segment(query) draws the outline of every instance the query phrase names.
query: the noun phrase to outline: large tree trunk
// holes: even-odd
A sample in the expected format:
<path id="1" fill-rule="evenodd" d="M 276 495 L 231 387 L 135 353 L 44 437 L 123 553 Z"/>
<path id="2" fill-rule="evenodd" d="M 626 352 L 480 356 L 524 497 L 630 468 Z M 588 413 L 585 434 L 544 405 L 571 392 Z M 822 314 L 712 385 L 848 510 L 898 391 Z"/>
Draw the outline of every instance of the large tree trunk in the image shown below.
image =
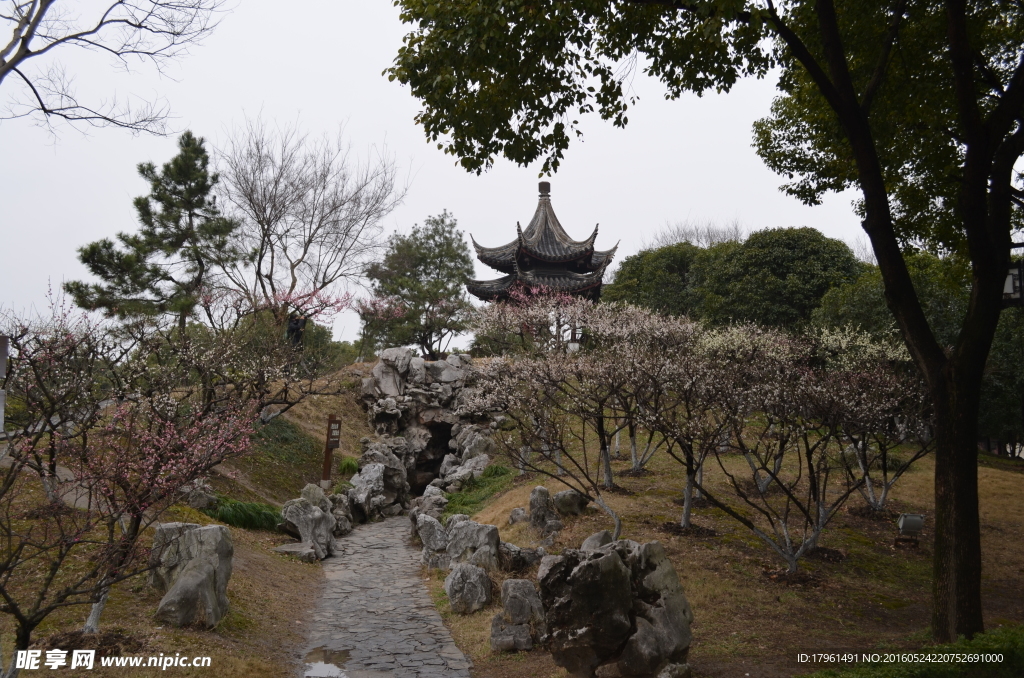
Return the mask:
<path id="1" fill-rule="evenodd" d="M 959 635 L 971 636 L 984 630 L 981 603 L 981 557 L 977 473 L 977 442 L 978 388 L 969 384 L 960 388 L 954 387 L 934 395 L 936 411 L 935 522 L 932 629 L 936 639 L 953 642 Z"/>

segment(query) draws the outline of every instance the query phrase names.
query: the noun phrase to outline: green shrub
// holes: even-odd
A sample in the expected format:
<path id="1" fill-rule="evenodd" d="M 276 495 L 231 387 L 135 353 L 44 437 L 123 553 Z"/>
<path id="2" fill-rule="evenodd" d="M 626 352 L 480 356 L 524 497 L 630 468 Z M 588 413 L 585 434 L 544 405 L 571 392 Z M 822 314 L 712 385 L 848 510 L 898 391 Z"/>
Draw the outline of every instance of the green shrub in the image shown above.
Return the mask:
<path id="1" fill-rule="evenodd" d="M 475 513 L 494 495 L 510 487 L 513 480 L 512 471 L 507 467 L 496 464 L 486 467 L 479 479 L 471 477 L 464 483 L 461 491 L 447 494 L 449 502 L 444 513 L 444 517 L 460 513 L 470 515 Z"/>
<path id="2" fill-rule="evenodd" d="M 339 474 L 343 476 L 348 476 L 350 477 L 359 471 L 358 460 L 352 457 L 342 457 L 339 464 L 338 469 Z"/>
<path id="3" fill-rule="evenodd" d="M 255 502 L 241 502 L 222 497 L 215 509 L 203 510 L 208 515 L 214 519 L 231 526 L 247 529 L 275 530 L 282 519 L 280 510 L 273 506 Z"/>
<path id="4" fill-rule="evenodd" d="M 972 640 L 961 640 L 955 643 L 926 647 L 913 652 L 920 655 L 952 653 L 969 654 L 1002 654 L 1002 662 L 922 663 L 868 664 L 842 669 L 831 669 L 811 674 L 804 678 L 1018 678 L 1024 675 L 1024 626 L 1013 626 L 978 635 Z M 906 653 L 897 650 L 896 655 Z"/>

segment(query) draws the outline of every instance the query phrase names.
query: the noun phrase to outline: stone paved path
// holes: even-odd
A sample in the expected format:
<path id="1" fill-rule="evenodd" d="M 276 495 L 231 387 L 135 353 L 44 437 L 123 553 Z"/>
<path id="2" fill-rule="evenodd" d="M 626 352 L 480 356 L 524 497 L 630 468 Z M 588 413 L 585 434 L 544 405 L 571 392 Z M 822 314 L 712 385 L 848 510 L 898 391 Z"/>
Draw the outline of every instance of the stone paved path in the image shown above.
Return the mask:
<path id="1" fill-rule="evenodd" d="M 381 522 L 358 526 L 352 533 L 338 540 L 340 552 L 322 562 L 326 578 L 325 591 L 316 609 L 304 676 L 333 676 L 347 678 L 469 678 L 469 661 L 456 646 L 430 598 L 420 570 L 419 551 L 408 543 L 409 523 L 407 517 L 394 517 Z"/>

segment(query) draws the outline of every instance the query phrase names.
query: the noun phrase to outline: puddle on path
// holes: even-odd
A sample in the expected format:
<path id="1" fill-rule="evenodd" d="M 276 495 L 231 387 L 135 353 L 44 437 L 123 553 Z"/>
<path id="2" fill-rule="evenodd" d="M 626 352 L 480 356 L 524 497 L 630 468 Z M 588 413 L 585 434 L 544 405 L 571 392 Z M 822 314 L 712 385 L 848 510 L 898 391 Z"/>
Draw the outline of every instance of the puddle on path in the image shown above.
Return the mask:
<path id="1" fill-rule="evenodd" d="M 346 673 L 340 668 L 348 661 L 350 653 L 346 650 L 338 651 L 321 646 L 310 651 L 304 658 L 305 665 L 304 678 L 348 678 Z"/>

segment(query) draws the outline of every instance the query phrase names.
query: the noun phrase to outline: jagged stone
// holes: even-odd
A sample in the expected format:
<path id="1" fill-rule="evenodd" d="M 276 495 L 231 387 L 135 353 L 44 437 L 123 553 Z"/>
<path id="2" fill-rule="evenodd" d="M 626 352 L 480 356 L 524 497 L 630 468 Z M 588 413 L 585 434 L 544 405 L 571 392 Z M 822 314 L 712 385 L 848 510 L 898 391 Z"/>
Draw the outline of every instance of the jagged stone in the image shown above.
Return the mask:
<path id="1" fill-rule="evenodd" d="M 465 469 L 470 471 L 473 477 L 479 479 L 482 475 L 484 471 L 490 463 L 490 457 L 486 454 L 481 454 L 463 462 L 460 468 Z"/>
<path id="2" fill-rule="evenodd" d="M 493 651 L 498 652 L 527 651 L 533 649 L 533 640 L 530 626 L 526 624 L 512 624 L 506 621 L 502 613 L 497 613 L 492 619 L 490 639 L 490 644 Z"/>
<path id="3" fill-rule="evenodd" d="M 458 456 L 454 454 L 447 454 L 443 459 L 438 472 L 441 478 L 446 478 L 449 474 L 460 466 L 461 462 Z"/>
<path id="4" fill-rule="evenodd" d="M 336 541 L 333 533 L 336 523 L 335 519 L 332 513 L 330 502 L 323 498 L 328 507 L 326 511 L 303 497 L 286 502 L 282 510 L 283 530 L 291 534 L 298 533 L 300 541 L 310 543 L 318 559 L 321 560 L 332 555 L 336 549 Z"/>
<path id="5" fill-rule="evenodd" d="M 556 493 L 552 498 L 552 502 L 555 510 L 563 517 L 579 515 L 583 513 L 590 501 L 586 496 L 572 489 Z"/>
<path id="6" fill-rule="evenodd" d="M 545 530 L 548 522 L 553 519 L 557 519 L 549 492 L 547 488 L 543 486 L 536 486 L 532 491 L 530 497 L 530 523 L 532 528 L 538 532 L 546 534 Z"/>
<path id="7" fill-rule="evenodd" d="M 487 606 L 491 600 L 491 582 L 485 570 L 481 567 L 468 563 L 456 563 L 445 580 L 444 587 L 453 611 L 459 614 L 469 614 Z"/>
<path id="8" fill-rule="evenodd" d="M 417 532 L 423 545 L 432 551 L 442 551 L 447 549 L 448 543 L 448 535 L 445 529 L 439 521 L 428 515 L 420 514 L 417 519 Z"/>
<path id="9" fill-rule="evenodd" d="M 535 639 L 546 635 L 546 625 L 545 612 L 539 595 L 533 582 L 525 579 L 508 579 L 503 582 L 501 592 L 501 600 L 505 620 L 512 624 L 525 624 L 530 625 L 536 630 Z"/>
<path id="10" fill-rule="evenodd" d="M 446 519 L 445 526 L 447 530 L 451 530 L 452 526 L 460 522 L 469 521 L 471 517 L 466 514 L 453 514 Z"/>
<path id="11" fill-rule="evenodd" d="M 228 611 L 226 588 L 232 572 L 233 547 L 229 529 L 221 525 L 200 526 L 180 523 L 159 524 L 150 557 L 151 581 L 159 590 L 166 591 L 158 606 L 156 619 L 176 627 L 198 624 L 212 629 Z"/>
<path id="12" fill-rule="evenodd" d="M 482 525 L 468 519 L 454 524 L 447 529 L 448 539 L 447 554 L 452 565 L 459 563 L 471 563 L 489 571 L 498 570 L 498 559 L 499 535 L 497 528 L 492 525 Z"/>
<path id="13" fill-rule="evenodd" d="M 672 677 L 689 671 L 685 663 L 691 638 L 690 631 L 693 616 L 674 569 L 659 542 L 642 544 L 622 539 L 590 550 L 567 550 L 561 556 L 544 558 L 538 572 L 542 601 L 546 610 L 550 646 L 555 663 L 574 675 L 613 678 L 617 676 Z"/>
<path id="14" fill-rule="evenodd" d="M 335 519 L 334 533 L 335 537 L 341 537 L 350 533 L 353 528 L 353 518 L 350 499 L 347 494 L 333 494 L 327 497 L 331 506 L 330 510 Z"/>
<path id="15" fill-rule="evenodd" d="M 582 551 L 593 551 L 612 542 L 612 534 L 607 530 L 602 530 L 586 538 L 579 549 Z"/>
<path id="16" fill-rule="evenodd" d="M 522 548 L 510 543 L 503 541 L 499 543 L 498 560 L 499 567 L 502 571 L 511 572 L 521 572 L 529 569 L 541 561 L 546 554 L 543 548 Z"/>
<path id="17" fill-rule="evenodd" d="M 530 518 L 528 512 L 523 508 L 519 507 L 513 509 L 510 513 L 508 523 L 511 525 L 524 522 L 529 522 Z"/>

